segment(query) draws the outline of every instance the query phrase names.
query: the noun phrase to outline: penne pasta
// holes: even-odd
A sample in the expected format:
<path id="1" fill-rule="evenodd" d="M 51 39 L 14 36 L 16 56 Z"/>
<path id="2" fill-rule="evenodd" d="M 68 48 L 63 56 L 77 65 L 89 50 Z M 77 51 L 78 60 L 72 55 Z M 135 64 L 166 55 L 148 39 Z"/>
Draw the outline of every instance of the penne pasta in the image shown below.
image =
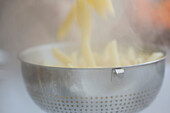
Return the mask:
<path id="1" fill-rule="evenodd" d="M 82 44 L 82 54 L 84 59 L 85 59 L 87 66 L 92 67 L 96 66 L 95 58 L 94 57 L 93 53 L 91 49 L 90 43 L 88 42 L 89 40 L 85 37 L 83 35 Z"/>
<path id="2" fill-rule="evenodd" d="M 110 13 L 114 14 L 115 13 L 114 10 L 111 0 L 103 0 L 105 5 L 106 5 L 106 10 Z"/>
<path id="3" fill-rule="evenodd" d="M 61 26 L 60 27 L 59 31 L 58 29 L 58 33 L 57 36 L 59 40 L 60 38 L 60 40 L 64 38 L 66 35 L 68 31 L 74 20 L 76 16 L 76 6 L 74 5 L 70 12 L 68 16 Z"/>
<path id="4" fill-rule="evenodd" d="M 130 47 L 128 50 L 128 60 L 130 63 L 131 64 L 135 64 L 136 60 L 135 62 L 136 56 L 135 51 L 133 47 Z"/>
<path id="5" fill-rule="evenodd" d="M 144 53 L 139 55 L 135 50 L 135 48 L 131 47 L 127 49 L 127 52 L 125 52 L 119 51 L 118 44 L 116 40 L 114 40 L 106 45 L 105 49 L 99 53 L 103 53 L 101 54 L 92 51 L 91 44 L 90 45 L 91 41 L 92 19 L 92 8 L 94 9 L 96 13 L 105 18 L 106 16 L 106 12 L 110 12 L 113 16 L 114 12 L 114 9 L 111 0 L 76 0 L 76 2 L 73 6 L 64 22 L 62 24 L 58 32 L 57 36 L 60 40 L 61 39 L 65 37 L 69 29 L 75 20 L 77 20 L 76 21 L 81 32 L 82 37 L 81 44 L 81 57 L 78 57 L 78 52 L 74 52 L 70 55 L 68 56 L 56 48 L 52 48 L 52 52 L 53 56 L 60 61 L 63 65 L 64 66 L 60 66 L 57 64 L 53 66 L 59 67 L 78 68 L 89 68 L 110 67 L 115 67 L 132 65 L 144 63 L 150 61 L 156 60 L 164 56 L 164 54 L 160 52 L 155 52 L 151 55 L 146 54 Z"/>
<path id="6" fill-rule="evenodd" d="M 110 52 L 109 50 L 110 56 L 111 60 L 110 58 L 111 62 L 111 65 L 116 67 L 119 66 L 120 66 L 119 52 L 118 51 L 117 41 L 113 40 L 115 41 L 113 41 L 109 44 Z"/>
<path id="7" fill-rule="evenodd" d="M 61 62 L 65 65 L 67 66 L 68 64 L 72 63 L 71 59 L 68 57 L 62 52 L 56 48 L 52 48 L 52 52 L 55 57 Z"/>
<path id="8" fill-rule="evenodd" d="M 74 66 L 78 66 L 78 60 L 77 62 L 78 56 L 77 52 L 73 52 L 70 57 L 71 57 L 72 62 Z"/>
<path id="9" fill-rule="evenodd" d="M 105 18 L 106 16 L 105 10 L 106 8 L 105 0 L 93 0 L 93 6 L 96 12 L 101 16 Z"/>
<path id="10" fill-rule="evenodd" d="M 88 0 L 88 3 L 92 6 L 94 6 L 93 0 Z"/>
<path id="11" fill-rule="evenodd" d="M 132 65 L 141 64 L 147 62 L 156 60 L 161 58 L 165 55 L 163 53 L 159 52 L 155 52 L 150 55 L 150 56 L 146 53 L 140 53 L 137 57 L 137 53 L 136 53 L 134 48 L 132 47 L 131 46 L 128 50 L 128 55 L 127 53 L 123 53 L 123 51 L 118 51 L 118 48 L 117 41 L 114 40 L 107 45 L 103 53 L 105 54 L 93 53 L 85 53 L 90 51 L 84 50 L 84 52 L 85 56 L 83 56 L 80 58 L 78 58 L 77 53 L 78 52 L 75 52 L 71 53 L 70 57 L 67 56 L 56 48 L 53 48 L 52 50 L 53 54 L 60 62 L 64 64 L 64 66 L 60 65 L 53 65 L 56 67 L 60 67 L 77 68 L 91 68 L 108 67 L 115 67 Z M 95 64 L 95 65 L 91 63 L 94 62 Z M 88 55 L 92 55 L 93 56 L 88 56 Z M 83 47 L 87 47 L 89 46 L 85 46 Z M 44 65 L 48 65 L 47 63 Z M 92 61 L 90 60 L 93 59 Z M 51 66 L 50 64 L 49 66 Z M 91 57 L 93 58 L 90 58 Z"/>
<path id="12" fill-rule="evenodd" d="M 147 60 L 147 61 L 151 61 L 159 59 L 163 57 L 165 55 L 163 53 L 159 52 L 156 52 L 152 53 L 152 54 Z"/>
<path id="13" fill-rule="evenodd" d="M 77 18 L 78 25 L 81 31 L 82 35 L 85 34 L 89 34 L 90 36 L 91 26 L 92 16 L 90 7 L 88 6 L 86 1 L 84 0 L 77 0 L 77 9 L 79 10 L 76 10 Z M 85 38 L 89 38 L 91 37 L 87 37 Z"/>

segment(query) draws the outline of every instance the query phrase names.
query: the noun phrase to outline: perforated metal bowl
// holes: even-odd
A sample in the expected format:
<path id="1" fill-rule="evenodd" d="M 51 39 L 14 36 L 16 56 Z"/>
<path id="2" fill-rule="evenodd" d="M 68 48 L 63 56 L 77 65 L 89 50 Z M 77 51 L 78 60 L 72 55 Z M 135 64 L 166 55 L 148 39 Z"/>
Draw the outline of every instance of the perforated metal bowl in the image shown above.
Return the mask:
<path id="1" fill-rule="evenodd" d="M 20 58 L 22 65 L 22 71 L 24 80 L 28 91 L 35 103 L 41 107 L 41 108 L 50 113 L 134 113 L 142 110 L 150 104 L 159 92 L 163 79 L 164 75 L 165 57 L 160 59 L 156 61 L 150 62 L 144 64 L 124 67 L 116 68 L 91 68 L 87 69 L 61 68 L 39 65 L 38 63 L 45 59 L 42 57 L 48 55 L 54 45 L 47 45 L 44 46 L 33 48 L 25 51 L 21 53 Z M 52 55 L 47 57 L 52 59 Z M 60 48 L 64 47 L 59 45 Z"/>

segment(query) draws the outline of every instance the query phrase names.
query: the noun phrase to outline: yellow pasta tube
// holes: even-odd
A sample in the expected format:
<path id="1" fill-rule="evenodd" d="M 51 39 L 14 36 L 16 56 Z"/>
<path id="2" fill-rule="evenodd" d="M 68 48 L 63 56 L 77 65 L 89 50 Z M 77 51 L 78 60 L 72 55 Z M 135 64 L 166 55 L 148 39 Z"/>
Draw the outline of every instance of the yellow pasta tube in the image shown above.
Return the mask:
<path id="1" fill-rule="evenodd" d="M 94 6 L 93 0 L 88 0 L 88 3 L 92 6 Z"/>
<path id="2" fill-rule="evenodd" d="M 81 30 L 82 36 L 82 54 L 85 61 L 87 65 L 88 66 L 92 67 L 96 66 L 95 61 L 92 50 L 91 49 L 90 42 L 91 26 L 91 11 L 89 7 L 87 6 L 87 2 L 84 0 L 77 0 L 77 9 L 80 9 L 78 10 L 77 11 L 77 18 L 78 24 Z"/>
<path id="3" fill-rule="evenodd" d="M 121 66 L 128 66 L 129 64 L 128 60 L 124 59 L 121 59 Z"/>
<path id="4" fill-rule="evenodd" d="M 142 57 L 138 57 L 136 60 L 136 64 L 140 64 L 145 62 L 144 61 Z"/>
<path id="5" fill-rule="evenodd" d="M 113 14 L 114 14 L 114 10 L 111 0 L 88 0 L 88 2 L 95 10 L 98 14 L 105 18 L 106 16 L 105 11 L 107 11 Z"/>
<path id="6" fill-rule="evenodd" d="M 105 47 L 105 49 L 101 58 L 102 65 L 104 65 L 108 66 L 110 61 L 109 62 L 110 58 L 110 54 L 109 53 L 110 49 L 109 44 Z"/>
<path id="7" fill-rule="evenodd" d="M 74 5 L 69 14 L 65 20 L 60 27 L 58 31 L 57 37 L 59 38 L 57 39 L 61 39 L 60 40 L 65 37 L 69 29 L 75 18 L 76 14 L 76 5 Z"/>
<path id="8" fill-rule="evenodd" d="M 128 50 L 128 59 L 130 63 L 131 64 L 135 64 L 136 60 L 136 55 L 135 51 L 133 47 L 130 47 Z"/>
<path id="9" fill-rule="evenodd" d="M 77 0 L 77 10 L 78 8 L 77 13 L 77 21 L 82 34 L 85 33 L 90 34 L 91 30 L 91 26 L 92 22 L 90 21 L 92 21 L 91 10 L 89 6 L 88 8 L 87 2 L 84 0 Z"/>
<path id="10" fill-rule="evenodd" d="M 114 10 L 111 0 L 103 0 L 107 11 L 113 14 L 114 14 Z"/>
<path id="11" fill-rule="evenodd" d="M 119 66 L 120 66 L 119 51 L 118 53 L 117 41 L 113 40 L 115 41 L 113 41 L 109 44 L 110 50 L 110 55 L 111 59 L 110 59 L 112 64 L 111 65 L 116 67 Z"/>
<path id="12" fill-rule="evenodd" d="M 154 52 L 147 60 L 147 61 L 151 61 L 159 59 L 163 57 L 165 55 L 163 53 L 159 52 Z"/>
<path id="13" fill-rule="evenodd" d="M 52 52 L 55 57 L 61 62 L 65 65 L 67 66 L 68 64 L 72 64 L 72 62 L 70 58 L 66 56 L 66 55 L 56 48 L 52 48 Z"/>
<path id="14" fill-rule="evenodd" d="M 106 60 L 109 56 L 110 45 L 108 44 L 105 49 L 104 53 L 104 57 Z"/>
<path id="15" fill-rule="evenodd" d="M 95 67 L 96 65 L 95 59 L 93 53 L 91 49 L 90 43 L 87 37 L 86 36 L 88 35 L 84 34 L 83 33 L 82 44 L 82 52 L 83 58 L 84 58 L 86 62 L 88 67 Z"/>
<path id="16" fill-rule="evenodd" d="M 106 7 L 105 0 L 93 0 L 94 9 L 95 9 L 97 13 L 103 17 L 106 17 L 105 11 Z"/>
<path id="17" fill-rule="evenodd" d="M 71 55 L 71 59 L 74 66 L 77 66 L 78 64 L 77 57 L 78 59 L 77 54 L 77 52 L 73 52 Z"/>
<path id="18" fill-rule="evenodd" d="M 100 54 L 96 53 L 93 54 L 95 59 L 96 65 L 97 66 L 101 66 L 102 64 L 102 60 L 101 62 L 102 56 Z"/>

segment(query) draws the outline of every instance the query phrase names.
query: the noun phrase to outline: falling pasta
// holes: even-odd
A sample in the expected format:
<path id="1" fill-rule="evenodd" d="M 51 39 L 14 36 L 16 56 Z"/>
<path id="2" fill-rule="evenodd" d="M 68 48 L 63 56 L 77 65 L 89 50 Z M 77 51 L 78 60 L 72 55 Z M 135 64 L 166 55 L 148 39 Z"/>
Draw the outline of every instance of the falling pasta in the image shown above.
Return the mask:
<path id="1" fill-rule="evenodd" d="M 92 18 L 92 12 L 93 10 L 99 15 L 104 18 L 106 18 L 106 12 L 111 13 L 109 14 L 114 15 L 114 9 L 111 0 L 76 0 L 75 5 L 74 3 L 67 17 L 60 27 L 57 35 L 58 39 L 62 39 L 66 36 L 69 29 L 75 20 L 81 32 L 82 37 L 81 48 L 81 54 L 79 58 L 78 53 L 79 52 L 74 52 L 69 56 L 64 53 L 56 48 L 52 48 L 52 53 L 55 58 L 59 61 L 66 67 L 77 68 L 106 67 L 117 67 L 122 66 L 133 65 L 142 63 L 154 60 L 156 60 L 164 56 L 163 53 L 157 52 L 154 53 L 146 58 L 141 55 L 137 55 L 137 53 L 133 47 L 129 47 L 129 49 L 127 49 L 127 53 L 125 53 L 119 50 L 118 41 L 114 40 L 108 44 L 102 53 L 93 52 L 90 44 L 91 40 L 91 36 Z M 58 65 L 55 66 L 58 67 Z"/>

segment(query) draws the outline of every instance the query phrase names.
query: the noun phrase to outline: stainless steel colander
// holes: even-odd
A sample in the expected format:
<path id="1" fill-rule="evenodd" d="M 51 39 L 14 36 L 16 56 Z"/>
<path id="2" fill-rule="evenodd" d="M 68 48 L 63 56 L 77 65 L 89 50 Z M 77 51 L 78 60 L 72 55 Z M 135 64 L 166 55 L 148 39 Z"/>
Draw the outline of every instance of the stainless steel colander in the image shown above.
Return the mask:
<path id="1" fill-rule="evenodd" d="M 158 93 L 160 89 L 163 80 L 164 74 L 165 61 L 165 57 L 160 59 L 156 61 L 150 62 L 144 64 L 124 67 L 114 68 L 88 68 L 90 69 L 59 68 L 47 66 L 39 65 L 44 60 L 52 60 L 48 62 L 54 63 L 53 62 L 54 57 L 50 56 L 51 48 L 55 45 L 51 44 L 53 45 L 49 45 L 38 47 L 33 48 L 25 51 L 20 55 L 20 59 L 22 63 L 22 70 L 25 83 L 28 91 L 34 101 L 38 105 L 43 109 L 49 113 L 135 113 L 141 111 L 151 103 Z M 63 46 L 59 44 L 58 48 L 63 48 Z"/>

